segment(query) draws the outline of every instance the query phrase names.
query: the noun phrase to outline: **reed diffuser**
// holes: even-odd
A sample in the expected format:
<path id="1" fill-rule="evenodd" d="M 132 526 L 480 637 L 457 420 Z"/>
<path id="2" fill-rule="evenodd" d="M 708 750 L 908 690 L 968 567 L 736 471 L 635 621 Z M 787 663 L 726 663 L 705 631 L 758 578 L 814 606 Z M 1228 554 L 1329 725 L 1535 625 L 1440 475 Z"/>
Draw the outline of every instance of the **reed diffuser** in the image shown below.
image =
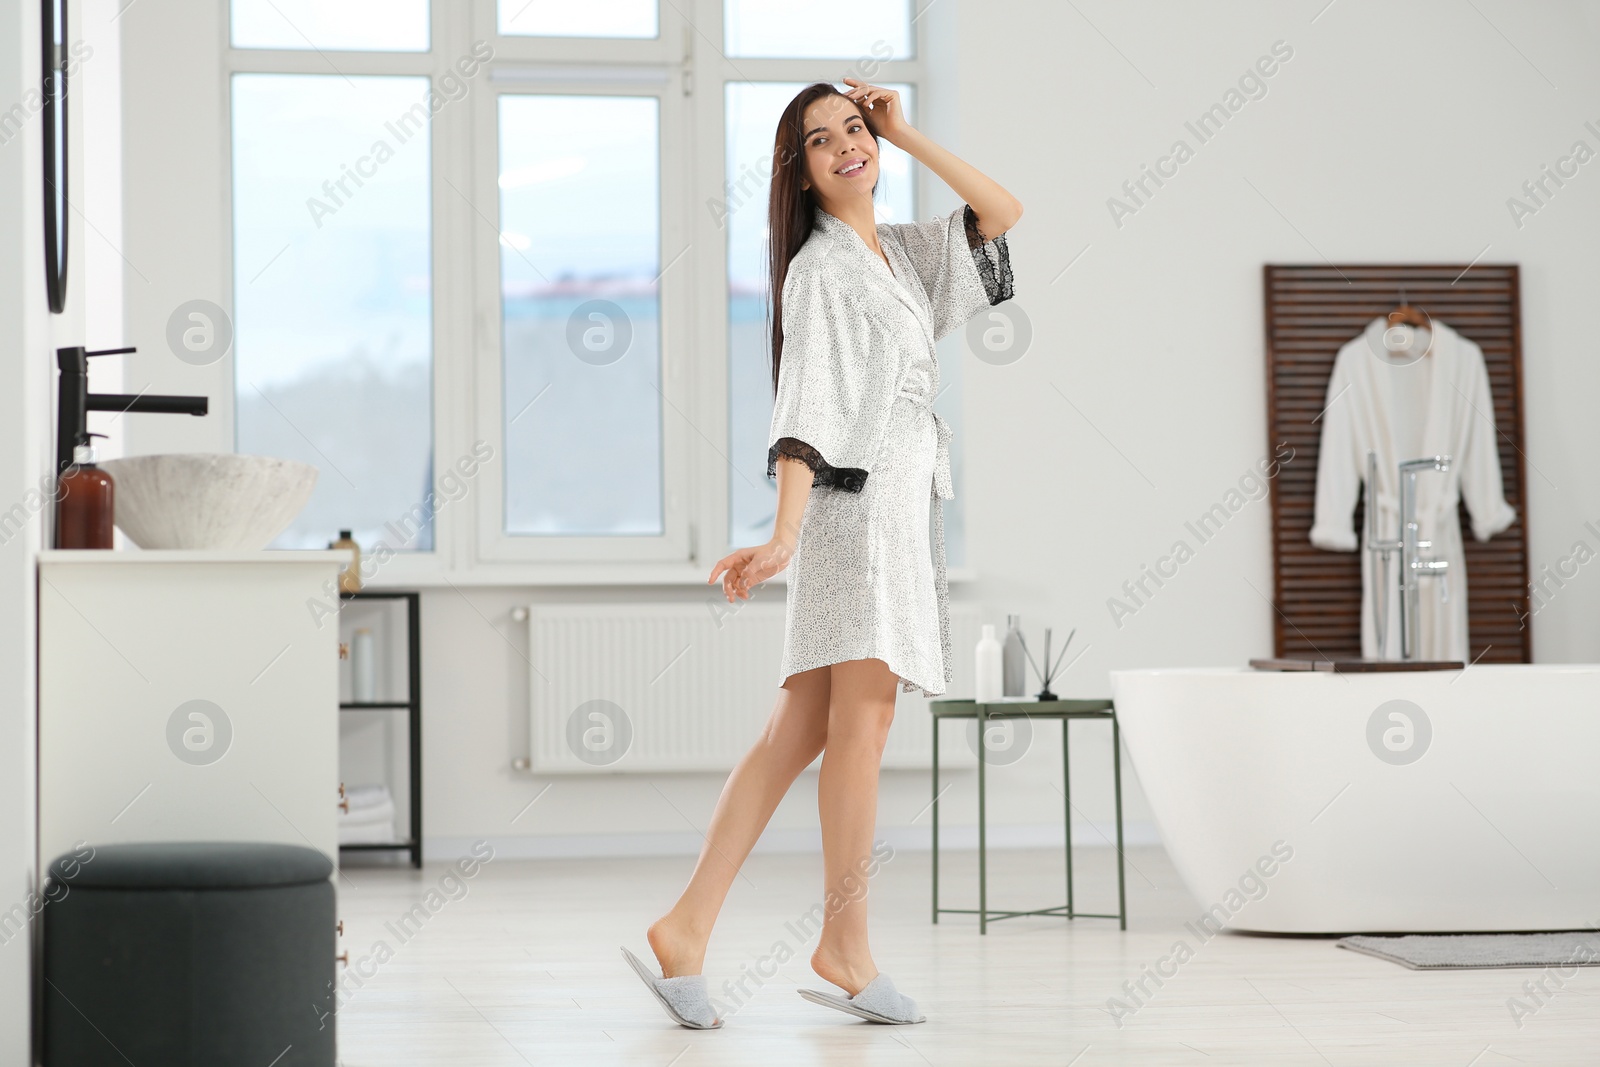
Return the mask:
<path id="1" fill-rule="evenodd" d="M 1070 632 L 1054 663 L 1050 663 L 1051 629 L 1047 627 L 1044 632 L 1044 643 L 1043 660 L 1049 668 L 1048 672 L 1041 671 L 1028 651 L 1024 637 L 1019 633 L 1023 649 L 1035 671 L 1041 677 L 1041 688 L 1035 699 L 1041 701 L 1053 701 L 1059 698 L 1050 690 L 1050 682 L 1055 678 L 1062 659 L 1075 634 L 1075 628 Z"/>

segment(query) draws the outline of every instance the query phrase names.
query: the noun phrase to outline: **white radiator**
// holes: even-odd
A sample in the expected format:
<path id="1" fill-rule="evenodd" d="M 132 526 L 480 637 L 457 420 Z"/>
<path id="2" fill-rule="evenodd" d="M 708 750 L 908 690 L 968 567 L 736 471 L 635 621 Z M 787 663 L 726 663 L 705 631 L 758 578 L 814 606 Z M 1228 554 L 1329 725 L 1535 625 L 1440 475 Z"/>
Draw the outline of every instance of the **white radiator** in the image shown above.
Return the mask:
<path id="1" fill-rule="evenodd" d="M 530 767 L 535 774 L 730 770 L 756 739 L 776 700 L 784 629 L 784 603 L 752 601 L 735 606 L 713 596 L 697 604 L 609 604 L 541 603 L 528 605 L 530 680 Z M 931 717 L 921 693 L 901 693 L 883 761 L 887 768 L 928 768 L 931 757 Z M 948 695 L 971 695 L 973 651 L 981 628 L 981 610 L 975 605 L 951 603 L 954 678 Z M 941 762 L 959 766 L 970 753 L 953 726 L 945 729 Z"/>

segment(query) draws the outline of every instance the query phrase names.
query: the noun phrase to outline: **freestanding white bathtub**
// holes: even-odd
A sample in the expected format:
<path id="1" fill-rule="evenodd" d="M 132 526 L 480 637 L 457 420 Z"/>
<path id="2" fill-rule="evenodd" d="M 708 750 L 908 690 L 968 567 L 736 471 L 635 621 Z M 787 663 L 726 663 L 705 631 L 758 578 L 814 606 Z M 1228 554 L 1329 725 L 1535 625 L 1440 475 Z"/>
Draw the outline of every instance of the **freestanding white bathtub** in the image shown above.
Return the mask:
<path id="1" fill-rule="evenodd" d="M 1559 930 L 1600 926 L 1600 665 L 1503 665 L 1455 671 L 1357 674 L 1211 669 L 1113 670 L 1112 689 L 1123 738 L 1167 850 L 1207 923 L 1258 932 L 1313 933 Z"/>

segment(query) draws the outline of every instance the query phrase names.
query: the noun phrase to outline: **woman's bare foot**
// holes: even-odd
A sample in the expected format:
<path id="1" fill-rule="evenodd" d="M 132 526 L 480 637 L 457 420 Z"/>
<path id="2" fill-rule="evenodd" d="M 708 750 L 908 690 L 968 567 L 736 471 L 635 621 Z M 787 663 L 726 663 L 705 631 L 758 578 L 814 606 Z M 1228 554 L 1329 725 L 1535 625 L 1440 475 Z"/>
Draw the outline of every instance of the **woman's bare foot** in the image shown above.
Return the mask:
<path id="1" fill-rule="evenodd" d="M 848 955 L 828 944 L 819 943 L 811 958 L 812 968 L 818 976 L 844 990 L 850 996 L 854 996 L 877 976 L 878 971 L 867 952 Z"/>
<path id="2" fill-rule="evenodd" d="M 687 929 L 670 913 L 656 921 L 647 929 L 647 938 L 662 970 L 662 978 L 668 978 L 702 973 L 707 939 Z"/>

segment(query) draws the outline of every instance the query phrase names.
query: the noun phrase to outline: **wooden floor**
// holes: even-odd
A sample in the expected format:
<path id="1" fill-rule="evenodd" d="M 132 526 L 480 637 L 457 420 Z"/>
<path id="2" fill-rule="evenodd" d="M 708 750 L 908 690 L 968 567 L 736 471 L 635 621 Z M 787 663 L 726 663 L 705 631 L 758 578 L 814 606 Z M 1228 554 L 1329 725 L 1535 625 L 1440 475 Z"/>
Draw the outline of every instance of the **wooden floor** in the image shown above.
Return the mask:
<path id="1" fill-rule="evenodd" d="M 923 1025 L 893 1027 L 862 1022 L 799 998 L 797 987 L 832 989 L 811 974 L 805 914 L 819 903 L 820 860 L 810 855 L 756 855 L 737 883 L 711 945 L 707 971 L 713 992 L 733 1009 L 720 1031 L 691 1031 L 674 1026 L 620 956 L 620 944 L 651 960 L 643 929 L 677 894 L 692 865 L 687 858 L 489 862 L 473 879 L 452 883 L 442 863 L 421 870 L 345 867 L 340 878 L 340 908 L 353 970 L 342 973 L 337 1023 L 344 1067 L 426 1064 L 472 1065 L 852 1065 L 1280 1065 L 1295 1064 L 1467 1065 L 1600 1063 L 1600 968 L 1582 968 L 1518 1026 L 1507 1005 L 1540 970 L 1424 973 L 1334 947 L 1332 940 L 1224 934 L 1202 943 L 1182 925 L 1199 912 L 1158 847 L 1129 850 L 1127 932 L 1104 919 L 1021 918 L 1001 921 L 980 938 L 974 916 L 946 916 L 929 923 L 929 854 L 901 851 L 886 863 L 871 884 L 876 961 L 929 1017 Z M 991 852 L 991 907 L 1038 908 L 1061 903 L 1065 886 L 1059 851 Z M 1093 847 L 1078 853 L 1078 908 L 1115 911 L 1112 850 Z M 1123 990 L 1181 938 L 1195 953 L 1139 1005 Z M 975 907 L 975 855 L 942 854 L 946 907 Z M 1113 996 L 1135 1009 L 1117 1021 L 1105 1009 Z M 420 918 L 403 928 L 399 918 L 421 902 Z"/>

